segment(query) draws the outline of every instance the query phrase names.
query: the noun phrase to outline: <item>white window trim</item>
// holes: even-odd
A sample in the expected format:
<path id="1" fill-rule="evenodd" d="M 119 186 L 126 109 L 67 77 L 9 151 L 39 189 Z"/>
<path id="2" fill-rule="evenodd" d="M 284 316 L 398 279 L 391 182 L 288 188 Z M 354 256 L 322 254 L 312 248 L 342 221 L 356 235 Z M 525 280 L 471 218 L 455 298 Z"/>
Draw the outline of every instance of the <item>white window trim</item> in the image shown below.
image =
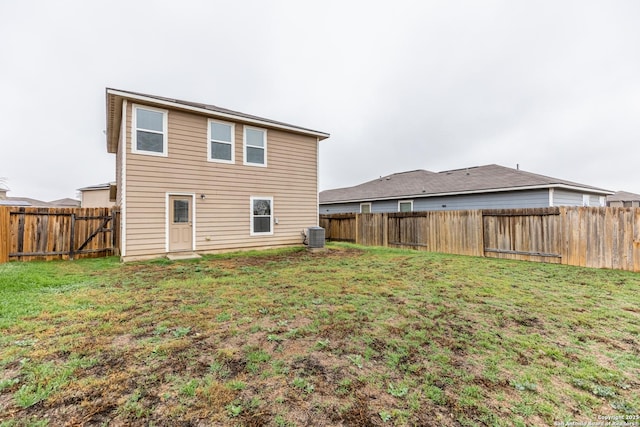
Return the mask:
<path id="1" fill-rule="evenodd" d="M 132 153 L 164 157 L 168 157 L 168 110 L 145 106 L 144 105 L 132 104 L 132 125 L 131 129 Z M 137 110 L 139 109 L 158 112 L 163 114 L 163 129 L 162 133 L 163 137 L 163 152 L 158 152 L 143 150 L 139 150 L 137 147 Z M 144 132 L 159 133 L 156 131 L 144 129 Z"/>
<path id="2" fill-rule="evenodd" d="M 265 236 L 274 234 L 274 217 L 275 219 L 274 210 L 274 204 L 272 196 L 250 196 L 250 236 Z M 269 200 L 271 209 L 271 217 L 270 232 L 254 232 L 254 221 L 253 206 L 254 200 Z"/>
<path id="3" fill-rule="evenodd" d="M 590 205 L 590 195 L 586 194 L 583 194 L 583 207 L 589 207 Z"/>
<path id="4" fill-rule="evenodd" d="M 208 122 L 207 138 L 208 150 L 208 156 L 207 160 L 210 162 L 230 164 L 235 164 L 235 123 L 218 120 L 210 119 L 209 118 Z M 212 123 L 217 123 L 230 126 L 231 128 L 231 139 L 230 143 L 226 141 L 214 140 L 212 138 L 211 127 Z M 231 160 L 217 159 L 212 158 L 212 142 L 223 143 L 231 145 Z"/>
<path id="5" fill-rule="evenodd" d="M 244 125 L 243 130 L 243 163 L 244 165 L 260 167 L 267 167 L 267 129 L 249 126 Z M 264 147 L 258 147 L 249 145 L 249 147 L 260 148 L 264 148 L 264 162 L 263 164 L 248 162 L 247 159 L 247 145 L 248 147 L 246 133 L 247 129 L 250 129 L 263 132 L 264 138 Z"/>
<path id="6" fill-rule="evenodd" d="M 372 213 L 372 203 L 368 202 L 370 203 L 360 203 L 360 213 L 363 213 L 363 206 L 368 205 L 369 207 L 369 212 Z"/>
<path id="7" fill-rule="evenodd" d="M 398 212 L 401 212 L 400 205 L 403 203 L 410 203 L 411 207 L 409 212 L 413 212 L 413 200 L 399 200 L 398 203 Z"/>

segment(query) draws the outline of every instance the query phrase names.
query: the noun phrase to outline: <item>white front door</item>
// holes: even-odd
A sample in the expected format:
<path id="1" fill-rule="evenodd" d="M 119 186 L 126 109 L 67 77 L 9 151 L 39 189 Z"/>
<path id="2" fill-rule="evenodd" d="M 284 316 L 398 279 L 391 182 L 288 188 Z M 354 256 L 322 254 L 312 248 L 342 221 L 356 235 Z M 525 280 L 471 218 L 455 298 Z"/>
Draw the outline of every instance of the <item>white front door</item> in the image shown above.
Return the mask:
<path id="1" fill-rule="evenodd" d="M 192 196 L 185 196 L 169 195 L 169 215 L 168 219 L 169 245 L 169 252 L 182 251 L 189 251 L 193 250 L 193 227 Z"/>

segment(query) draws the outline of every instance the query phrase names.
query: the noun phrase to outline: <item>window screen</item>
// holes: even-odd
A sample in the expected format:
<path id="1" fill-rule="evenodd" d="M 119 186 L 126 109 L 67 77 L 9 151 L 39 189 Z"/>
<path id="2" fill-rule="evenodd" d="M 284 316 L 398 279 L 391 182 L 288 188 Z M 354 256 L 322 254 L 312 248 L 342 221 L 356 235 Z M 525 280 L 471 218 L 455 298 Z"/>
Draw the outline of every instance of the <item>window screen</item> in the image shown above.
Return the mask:
<path id="1" fill-rule="evenodd" d="M 271 233 L 272 221 L 272 201 L 269 199 L 253 199 L 252 204 L 252 233 Z"/>

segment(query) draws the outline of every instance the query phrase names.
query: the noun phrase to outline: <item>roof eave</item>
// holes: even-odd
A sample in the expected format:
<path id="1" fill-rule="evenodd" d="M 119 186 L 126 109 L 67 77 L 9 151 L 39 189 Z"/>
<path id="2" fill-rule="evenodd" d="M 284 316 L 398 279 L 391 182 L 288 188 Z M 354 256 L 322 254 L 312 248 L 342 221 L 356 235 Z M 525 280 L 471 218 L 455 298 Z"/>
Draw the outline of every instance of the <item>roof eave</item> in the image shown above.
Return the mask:
<path id="1" fill-rule="evenodd" d="M 507 187 L 492 189 L 484 189 L 464 191 L 436 193 L 423 193 L 377 197 L 371 198 L 342 200 L 334 201 L 320 202 L 320 205 L 345 203 L 366 202 L 404 199 L 411 198 L 424 198 L 478 194 L 500 192 L 519 191 L 556 188 L 593 193 L 605 196 L 607 195 L 614 194 L 614 192 L 607 190 L 593 188 L 565 185 L 567 184 L 547 184 L 542 185 L 519 187 Z"/>
<path id="2" fill-rule="evenodd" d="M 329 138 L 330 134 L 323 132 L 294 126 L 281 123 L 275 123 L 266 119 L 262 120 L 258 118 L 250 118 L 225 112 L 221 112 L 184 104 L 163 99 L 159 99 L 152 96 L 147 96 L 114 89 L 107 88 L 107 115 L 109 118 L 109 97 L 117 101 L 118 98 L 150 103 L 167 107 L 189 111 L 196 112 L 207 116 L 243 122 L 264 127 L 277 129 L 315 137 L 319 140 L 323 140 Z M 108 137 L 108 151 L 114 153 L 117 151 L 117 137 L 119 132 L 114 135 L 111 131 Z"/>
<path id="3" fill-rule="evenodd" d="M 111 94 L 109 88 L 106 91 L 106 125 L 107 147 L 107 153 L 117 153 L 119 140 L 122 114 L 122 97 Z"/>

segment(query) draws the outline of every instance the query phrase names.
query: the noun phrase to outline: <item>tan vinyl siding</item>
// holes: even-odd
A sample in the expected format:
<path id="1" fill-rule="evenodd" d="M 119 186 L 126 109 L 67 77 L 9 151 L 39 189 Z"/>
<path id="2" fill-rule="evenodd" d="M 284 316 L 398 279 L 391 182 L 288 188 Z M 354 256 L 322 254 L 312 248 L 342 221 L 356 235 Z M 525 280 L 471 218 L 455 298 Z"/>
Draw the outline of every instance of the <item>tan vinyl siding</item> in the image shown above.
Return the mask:
<path id="1" fill-rule="evenodd" d="M 82 191 L 81 202 L 81 207 L 85 208 L 106 207 L 110 207 L 114 206 L 114 202 L 110 201 L 110 192 L 109 187 L 105 189 L 95 190 L 86 190 Z"/>
<path id="2" fill-rule="evenodd" d="M 132 109 L 129 103 L 127 115 L 126 204 L 126 258 L 165 254 L 166 250 L 166 193 L 195 194 L 196 229 L 195 246 L 197 252 L 208 252 L 298 244 L 302 243 L 301 230 L 317 224 L 317 138 L 313 137 L 267 128 L 267 167 L 243 166 L 243 123 L 235 122 L 235 164 L 226 164 L 207 161 L 208 151 L 207 129 L 209 117 L 175 110 L 168 111 L 168 157 L 162 157 L 131 153 L 131 125 Z M 273 236 L 250 236 L 250 196 L 273 197 L 273 217 L 278 218 L 279 224 L 273 224 Z M 206 195 L 203 201 L 200 194 Z"/>

